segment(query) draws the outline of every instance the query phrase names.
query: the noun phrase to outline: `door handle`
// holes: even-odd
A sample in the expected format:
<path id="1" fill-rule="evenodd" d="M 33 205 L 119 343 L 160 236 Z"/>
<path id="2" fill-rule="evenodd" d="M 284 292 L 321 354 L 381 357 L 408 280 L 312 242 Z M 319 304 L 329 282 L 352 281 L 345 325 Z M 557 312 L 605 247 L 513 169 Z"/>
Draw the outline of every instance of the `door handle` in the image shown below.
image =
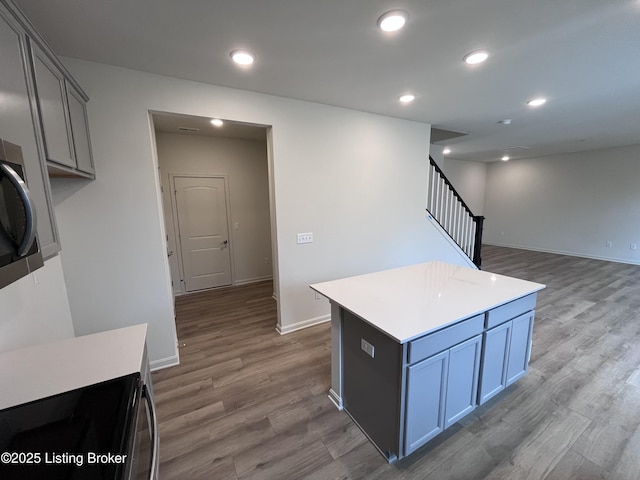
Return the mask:
<path id="1" fill-rule="evenodd" d="M 158 476 L 159 445 L 159 438 L 158 421 L 153 396 L 149 387 L 145 384 L 143 387 L 143 395 L 146 400 L 150 423 L 150 433 L 152 442 L 151 449 L 152 447 L 150 462 L 150 469 L 149 480 L 157 480 Z"/>
<path id="2" fill-rule="evenodd" d="M 18 174 L 8 164 L 0 163 L 0 169 L 5 175 L 7 179 L 11 182 L 21 198 L 25 209 L 25 232 L 23 238 L 19 240 L 19 244 L 17 254 L 21 257 L 26 255 L 33 244 L 35 240 L 37 219 L 36 216 L 35 206 L 33 202 L 31 194 L 26 184 Z"/>
<path id="3" fill-rule="evenodd" d="M 171 251 L 167 253 L 168 258 L 169 257 L 173 255 L 174 253 L 175 252 Z"/>
<path id="4" fill-rule="evenodd" d="M 228 244 L 228 240 L 225 240 L 221 243 L 226 246 Z"/>

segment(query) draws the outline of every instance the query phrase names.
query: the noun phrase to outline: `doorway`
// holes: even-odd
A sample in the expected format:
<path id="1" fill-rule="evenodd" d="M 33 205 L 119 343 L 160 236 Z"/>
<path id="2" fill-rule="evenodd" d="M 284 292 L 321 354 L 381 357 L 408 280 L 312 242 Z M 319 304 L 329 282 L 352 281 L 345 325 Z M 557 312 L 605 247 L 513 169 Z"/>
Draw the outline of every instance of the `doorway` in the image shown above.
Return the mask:
<path id="1" fill-rule="evenodd" d="M 152 112 L 166 232 L 167 252 L 174 296 L 223 287 L 275 280 L 275 250 L 273 244 L 270 154 L 267 126 L 224 121 L 222 127 L 214 127 L 207 118 L 167 113 Z"/>
<path id="2" fill-rule="evenodd" d="M 175 217 L 177 228 L 178 244 L 183 273 L 184 288 L 187 293 L 205 289 L 231 285 L 232 281 L 228 220 L 226 179 L 222 177 L 180 176 L 172 175 L 174 193 Z"/>

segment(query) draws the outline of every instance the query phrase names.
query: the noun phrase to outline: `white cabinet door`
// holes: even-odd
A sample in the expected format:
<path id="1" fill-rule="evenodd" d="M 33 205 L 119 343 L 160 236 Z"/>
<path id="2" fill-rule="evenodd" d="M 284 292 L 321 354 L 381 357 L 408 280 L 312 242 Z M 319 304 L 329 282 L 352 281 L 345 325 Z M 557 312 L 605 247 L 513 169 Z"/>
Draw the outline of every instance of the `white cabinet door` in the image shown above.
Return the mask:
<path id="1" fill-rule="evenodd" d="M 506 387 L 506 367 L 509 351 L 509 347 L 511 335 L 512 322 L 509 321 L 490 330 L 484 334 L 483 361 L 480 384 L 480 394 L 479 403 L 481 405 L 501 391 Z"/>
<path id="2" fill-rule="evenodd" d="M 461 419 L 476 408 L 477 402 L 477 389 L 480 366 L 482 336 L 478 335 L 450 349 L 445 414 L 445 429 Z"/>
<path id="3" fill-rule="evenodd" d="M 449 357 L 448 350 L 408 367 L 407 380 L 407 392 L 405 422 L 405 456 L 411 453 L 444 430 L 445 415 L 446 388 Z"/>
<path id="4" fill-rule="evenodd" d="M 506 386 L 510 385 L 522 377 L 527 373 L 531 344 L 534 315 L 533 311 L 515 318 L 512 322 L 512 328 L 510 346 L 508 358 L 506 378 Z"/>
<path id="5" fill-rule="evenodd" d="M 484 345 L 483 362 L 481 376 L 479 405 L 484 403 L 505 388 L 524 376 L 527 372 L 531 345 L 533 323 L 535 312 L 531 311 L 517 317 L 484 333 Z"/>

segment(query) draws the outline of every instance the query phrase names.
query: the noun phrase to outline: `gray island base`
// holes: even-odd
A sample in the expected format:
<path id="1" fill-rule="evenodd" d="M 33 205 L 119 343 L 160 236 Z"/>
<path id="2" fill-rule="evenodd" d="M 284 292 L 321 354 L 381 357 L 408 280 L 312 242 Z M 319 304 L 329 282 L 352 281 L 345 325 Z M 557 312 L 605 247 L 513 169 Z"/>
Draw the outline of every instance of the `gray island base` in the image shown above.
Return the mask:
<path id="1" fill-rule="evenodd" d="M 339 409 L 344 409 L 380 452 L 390 463 L 407 456 L 526 374 L 532 345 L 532 333 L 537 292 L 545 285 L 440 262 L 429 262 L 417 265 L 311 285 L 312 289 L 328 298 L 331 304 L 332 384 L 329 397 Z"/>

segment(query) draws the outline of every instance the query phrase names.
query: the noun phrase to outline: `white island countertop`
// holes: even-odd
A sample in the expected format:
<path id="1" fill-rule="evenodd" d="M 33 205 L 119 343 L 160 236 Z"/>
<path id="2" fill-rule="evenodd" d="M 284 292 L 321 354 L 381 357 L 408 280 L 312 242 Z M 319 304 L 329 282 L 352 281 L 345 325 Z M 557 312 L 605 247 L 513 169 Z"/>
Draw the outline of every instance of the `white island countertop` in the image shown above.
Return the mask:
<path id="1" fill-rule="evenodd" d="M 140 371 L 144 361 L 147 324 L 133 326 L 59 341 L 7 352 L 0 354 L 0 409 L 6 408 L 126 375 Z"/>
<path id="2" fill-rule="evenodd" d="M 362 319 L 397 341 L 403 343 L 524 296 L 544 289 L 545 285 L 492 273 L 454 265 L 442 262 L 435 261 L 310 285 L 311 288 Z"/>

